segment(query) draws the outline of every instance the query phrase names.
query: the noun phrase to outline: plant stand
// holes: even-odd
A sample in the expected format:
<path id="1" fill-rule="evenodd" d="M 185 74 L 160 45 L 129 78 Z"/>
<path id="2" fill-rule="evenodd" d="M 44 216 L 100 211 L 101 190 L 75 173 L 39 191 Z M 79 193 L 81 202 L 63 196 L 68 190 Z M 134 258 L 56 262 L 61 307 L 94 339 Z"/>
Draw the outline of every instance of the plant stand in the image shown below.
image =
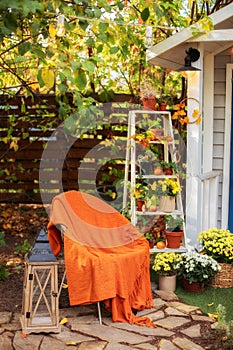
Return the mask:
<path id="1" fill-rule="evenodd" d="M 171 114 L 169 111 L 152 111 L 145 110 L 133 110 L 129 112 L 127 141 L 124 184 L 123 199 L 123 209 L 127 206 L 128 201 L 130 201 L 131 211 L 131 222 L 144 234 L 157 224 L 167 213 L 184 219 L 183 205 L 180 191 L 175 197 L 167 197 L 159 196 L 159 206 L 155 205 L 156 209 L 152 211 L 146 206 L 147 201 L 142 211 L 137 207 L 136 198 L 130 196 L 129 185 L 130 178 L 130 188 L 134 194 L 138 181 L 143 181 L 149 185 L 165 179 L 173 179 L 179 183 L 180 177 L 177 173 L 166 175 L 152 170 L 150 174 L 148 171 L 142 171 L 138 173 L 138 169 L 141 165 L 142 159 L 150 157 L 154 158 L 154 167 L 158 161 L 172 162 L 177 163 L 176 155 L 177 153 L 175 144 Z M 149 130 L 156 135 L 154 139 L 150 137 L 145 146 L 134 137 L 138 130 Z M 186 244 L 185 229 L 185 225 L 183 224 L 182 244 L 180 246 L 180 239 L 175 249 L 180 252 L 187 252 Z M 155 247 L 150 250 L 152 253 L 156 252 L 167 251 L 171 248 L 167 247 L 162 249 Z M 150 199 L 156 194 L 152 191 Z M 143 227 L 147 227 L 147 231 L 143 231 Z M 157 130 L 162 131 L 158 136 Z"/>

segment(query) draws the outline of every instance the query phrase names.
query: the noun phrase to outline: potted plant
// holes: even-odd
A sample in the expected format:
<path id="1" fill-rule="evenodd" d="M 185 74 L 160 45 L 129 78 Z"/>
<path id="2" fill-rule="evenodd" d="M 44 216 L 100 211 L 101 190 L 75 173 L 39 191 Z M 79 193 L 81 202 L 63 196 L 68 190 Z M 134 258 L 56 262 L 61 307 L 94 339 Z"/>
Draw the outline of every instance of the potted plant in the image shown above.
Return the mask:
<path id="1" fill-rule="evenodd" d="M 206 254 L 215 259 L 219 263 L 221 270 L 217 274 L 210 282 L 211 286 L 222 288 L 233 288 L 233 234 L 229 230 L 213 228 L 201 232 L 198 237 L 201 247 L 201 252 Z"/>
<path id="2" fill-rule="evenodd" d="M 145 233 L 145 238 L 147 239 L 149 243 L 149 247 L 152 248 L 153 248 L 155 244 L 155 240 L 153 234 L 148 232 Z"/>
<path id="3" fill-rule="evenodd" d="M 169 248 L 176 249 L 180 247 L 181 240 L 183 235 L 183 229 L 184 219 L 180 216 L 165 215 L 164 218 L 166 225 L 166 231 L 167 247 Z"/>
<path id="4" fill-rule="evenodd" d="M 160 161 L 160 164 L 162 168 L 165 175 L 171 175 L 177 173 L 178 173 L 178 167 L 176 162 L 172 161 L 167 161 L 164 160 Z"/>
<path id="5" fill-rule="evenodd" d="M 168 105 L 171 101 L 171 97 L 170 95 L 162 94 L 161 95 L 157 102 L 158 102 L 159 110 L 162 111 L 166 111 Z"/>
<path id="6" fill-rule="evenodd" d="M 154 194 L 150 195 L 149 193 L 148 198 L 146 203 L 146 207 L 149 211 L 153 212 L 158 210 L 158 197 Z"/>
<path id="7" fill-rule="evenodd" d="M 155 254 L 155 258 L 152 267 L 152 268 L 159 276 L 159 290 L 174 291 L 176 288 L 176 276 L 178 263 L 182 261 L 181 260 L 180 254 L 172 252 L 163 252 Z"/>
<path id="8" fill-rule="evenodd" d="M 183 287 L 186 291 L 193 292 L 200 292 L 204 291 L 205 286 L 211 278 L 213 278 L 220 269 L 220 267 L 216 260 L 205 254 L 201 254 L 195 251 L 189 251 L 191 252 L 181 253 L 181 261 L 177 263 L 177 275 L 181 278 Z"/>
<path id="9" fill-rule="evenodd" d="M 140 95 L 142 102 L 144 108 L 150 110 L 155 110 L 156 108 L 156 104 L 157 100 L 155 91 L 151 83 L 149 82 L 144 82 L 140 88 Z"/>
<path id="10" fill-rule="evenodd" d="M 133 193 L 133 197 L 136 199 L 137 205 L 137 209 L 138 211 L 142 211 L 143 209 L 143 205 L 144 207 L 148 196 L 148 190 L 149 190 L 148 186 L 145 182 L 141 181 L 140 181 L 136 183 L 135 186 Z"/>
<path id="11" fill-rule="evenodd" d="M 175 196 L 181 191 L 181 187 L 177 179 L 167 178 L 163 179 L 165 180 L 158 180 L 157 185 L 156 182 L 154 187 L 156 192 L 156 194 L 160 197 L 159 200 L 159 210 L 163 212 L 173 212 L 175 209 Z"/>

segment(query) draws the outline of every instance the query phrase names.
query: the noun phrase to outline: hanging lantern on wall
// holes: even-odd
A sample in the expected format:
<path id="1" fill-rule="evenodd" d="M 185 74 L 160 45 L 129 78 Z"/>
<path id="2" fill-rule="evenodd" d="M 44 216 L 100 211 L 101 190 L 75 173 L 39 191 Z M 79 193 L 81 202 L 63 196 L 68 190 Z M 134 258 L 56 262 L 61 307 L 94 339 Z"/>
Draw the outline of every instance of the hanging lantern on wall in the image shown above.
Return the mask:
<path id="1" fill-rule="evenodd" d="M 28 334 L 32 332 L 38 333 L 41 332 L 53 332 L 57 333 L 60 332 L 59 318 L 58 283 L 58 262 L 52 251 L 45 231 L 41 229 L 32 248 L 25 258 L 25 267 L 23 293 L 23 300 L 21 322 L 23 334 Z"/>

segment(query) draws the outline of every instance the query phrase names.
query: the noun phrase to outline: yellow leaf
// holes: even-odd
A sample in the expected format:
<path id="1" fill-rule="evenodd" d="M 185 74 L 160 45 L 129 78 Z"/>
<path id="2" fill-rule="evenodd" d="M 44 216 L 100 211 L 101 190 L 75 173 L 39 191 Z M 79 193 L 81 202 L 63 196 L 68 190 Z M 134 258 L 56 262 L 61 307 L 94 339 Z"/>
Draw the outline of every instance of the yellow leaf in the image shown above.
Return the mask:
<path id="1" fill-rule="evenodd" d="M 56 27 L 52 24 L 50 24 L 49 27 L 49 33 L 51 38 L 54 38 L 56 35 Z"/>
<path id="2" fill-rule="evenodd" d="M 216 314 L 208 313 L 208 316 L 212 318 L 218 319 L 218 315 Z"/>
<path id="3" fill-rule="evenodd" d="M 206 305 L 211 306 L 215 303 L 211 302 L 213 303 L 209 303 Z"/>
<path id="4" fill-rule="evenodd" d="M 68 322 L 68 319 L 67 318 L 63 318 L 60 322 L 61 326 L 62 325 Z"/>
<path id="5" fill-rule="evenodd" d="M 17 141 L 12 141 L 10 144 L 10 149 L 13 148 L 15 152 L 16 150 L 17 152 L 19 145 L 18 147 Z"/>
<path id="6" fill-rule="evenodd" d="M 42 69 L 41 76 L 45 85 L 48 90 L 52 88 L 54 85 L 54 72 L 52 70 L 48 69 Z"/>
<path id="7" fill-rule="evenodd" d="M 3 229 L 5 230 L 13 228 L 12 227 L 10 223 L 5 223 L 7 224 L 3 224 Z"/>
<path id="8" fill-rule="evenodd" d="M 8 211 L 7 211 L 5 210 L 1 212 L 1 216 L 6 218 L 11 215 L 10 214 Z"/>
<path id="9" fill-rule="evenodd" d="M 78 344 L 74 341 L 67 341 L 66 344 L 67 346 L 71 345 L 75 345 Z"/>

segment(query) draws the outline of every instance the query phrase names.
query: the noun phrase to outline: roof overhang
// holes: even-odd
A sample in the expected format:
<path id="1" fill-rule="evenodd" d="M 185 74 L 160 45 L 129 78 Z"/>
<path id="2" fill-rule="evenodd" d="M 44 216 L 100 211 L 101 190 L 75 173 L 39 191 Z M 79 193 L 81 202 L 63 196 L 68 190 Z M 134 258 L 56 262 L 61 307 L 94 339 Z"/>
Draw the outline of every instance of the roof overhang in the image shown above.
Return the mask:
<path id="1" fill-rule="evenodd" d="M 214 30 L 207 33 L 203 33 L 198 35 L 193 35 L 194 29 L 198 29 L 199 24 L 197 23 L 189 27 L 184 29 L 147 50 L 147 59 L 150 64 L 172 69 L 176 70 L 184 65 L 185 52 L 189 47 L 198 48 L 199 44 L 203 42 L 203 47 L 206 54 L 218 51 L 222 46 L 223 50 L 233 45 L 233 3 L 230 4 L 209 16 L 213 20 Z"/>

